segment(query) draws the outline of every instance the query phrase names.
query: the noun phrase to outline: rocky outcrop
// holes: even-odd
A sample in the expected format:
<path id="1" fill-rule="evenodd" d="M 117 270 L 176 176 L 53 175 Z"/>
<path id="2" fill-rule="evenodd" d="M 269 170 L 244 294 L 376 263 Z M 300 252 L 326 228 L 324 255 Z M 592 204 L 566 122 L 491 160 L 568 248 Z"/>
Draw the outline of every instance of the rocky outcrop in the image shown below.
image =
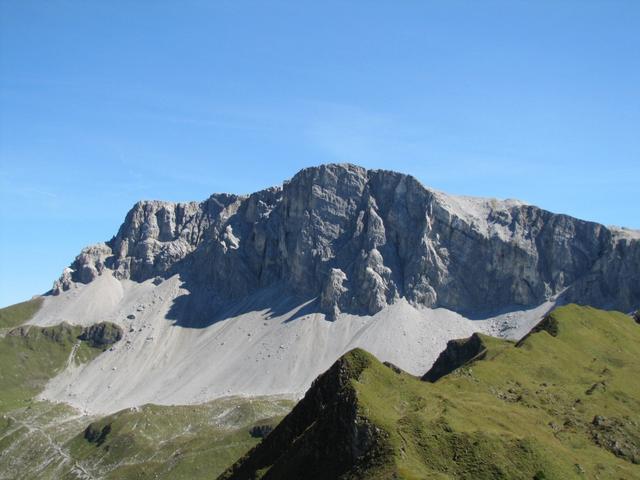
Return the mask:
<path id="1" fill-rule="evenodd" d="M 618 457 L 634 464 L 640 464 L 640 429 L 637 423 L 629 418 L 623 419 L 612 417 L 608 418 L 597 414 L 589 427 L 592 441 L 597 445 L 609 451 Z"/>
<path id="2" fill-rule="evenodd" d="M 640 235 L 633 231 L 615 230 L 511 200 L 502 201 L 451 196 L 426 188 L 411 176 L 383 170 L 369 170 L 353 165 L 325 165 L 303 170 L 280 188 L 272 188 L 246 196 L 217 194 L 200 203 L 140 202 L 130 211 L 116 236 L 107 243 L 85 249 L 52 289 L 55 294 L 106 273 L 138 281 L 179 274 L 192 290 L 205 290 L 212 302 L 241 298 L 261 288 L 275 285 L 304 298 L 318 297 L 318 307 L 330 317 L 346 312 L 373 314 L 402 297 L 416 305 L 447 308 L 466 314 L 490 313 L 507 306 L 526 307 L 539 304 L 562 293 L 569 301 L 628 311 L 640 306 Z"/>
<path id="3" fill-rule="evenodd" d="M 264 438 L 268 435 L 270 434 L 274 427 L 271 425 L 257 425 L 252 427 L 249 431 L 250 435 L 255 438 Z"/>
<path id="4" fill-rule="evenodd" d="M 101 421 L 95 422 L 88 425 L 85 430 L 83 436 L 87 442 L 95 444 L 96 446 L 100 446 L 106 441 L 107 437 L 111 431 L 113 426 L 109 423 L 103 425 Z"/>
<path id="5" fill-rule="evenodd" d="M 539 322 L 522 338 L 517 342 L 516 346 L 520 347 L 525 344 L 530 336 L 543 331 L 554 337 L 558 336 L 560 326 L 558 320 L 551 314 L 547 315 Z"/>
<path id="6" fill-rule="evenodd" d="M 327 278 L 320 297 L 320 306 L 330 319 L 335 319 L 340 312 L 338 305 L 343 294 L 347 292 L 347 288 L 343 285 L 347 278 L 346 274 L 342 270 L 333 268 L 330 272 Z"/>
<path id="7" fill-rule="evenodd" d="M 462 366 L 474 360 L 481 359 L 486 352 L 487 348 L 480 335 L 476 333 L 470 337 L 465 339 L 457 339 L 449 341 L 445 349 L 440 354 L 429 371 L 421 379 L 432 383 L 445 376 Z"/>
<path id="8" fill-rule="evenodd" d="M 122 329 L 117 325 L 110 322 L 102 322 L 84 328 L 78 338 L 89 343 L 89 345 L 95 348 L 105 348 L 112 345 L 122 339 L 123 333 Z"/>
<path id="9" fill-rule="evenodd" d="M 66 268 L 60 278 L 55 282 L 52 290 L 54 294 L 58 294 L 71 288 L 74 282 L 88 283 L 95 279 L 105 271 L 107 258 L 112 258 L 112 249 L 107 245 L 103 243 L 84 248 L 71 265 L 70 267 Z"/>

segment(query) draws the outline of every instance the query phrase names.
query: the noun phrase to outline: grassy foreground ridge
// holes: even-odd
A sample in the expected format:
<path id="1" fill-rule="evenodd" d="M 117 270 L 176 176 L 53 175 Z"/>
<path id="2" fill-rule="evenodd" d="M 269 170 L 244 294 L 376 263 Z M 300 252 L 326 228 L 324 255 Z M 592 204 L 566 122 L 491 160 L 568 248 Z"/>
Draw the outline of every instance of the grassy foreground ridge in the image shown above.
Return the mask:
<path id="1" fill-rule="evenodd" d="M 640 326 L 628 315 L 572 305 L 557 308 L 535 330 L 518 344 L 480 335 L 481 353 L 432 384 L 385 365 L 366 352 L 357 349 L 345 355 L 315 382 L 305 397 L 267 438 L 219 478 L 224 479 L 338 478 L 351 479 L 638 479 L 640 474 Z"/>

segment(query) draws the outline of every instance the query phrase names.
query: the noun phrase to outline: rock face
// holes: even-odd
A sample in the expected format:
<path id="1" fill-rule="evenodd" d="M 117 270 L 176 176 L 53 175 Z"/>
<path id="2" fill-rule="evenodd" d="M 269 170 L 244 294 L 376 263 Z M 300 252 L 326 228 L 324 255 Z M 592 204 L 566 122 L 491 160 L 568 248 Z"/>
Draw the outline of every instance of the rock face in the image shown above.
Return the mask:
<path id="1" fill-rule="evenodd" d="M 52 290 L 54 294 L 58 294 L 71 288 L 74 282 L 89 283 L 104 272 L 106 259 L 112 256 L 112 251 L 110 247 L 103 243 L 84 248 L 74 261 L 70 267 L 66 268 L 60 278 L 55 282 Z"/>
<path id="2" fill-rule="evenodd" d="M 487 349 L 480 335 L 476 333 L 469 338 L 452 340 L 448 342 L 446 348 L 440 354 L 431 368 L 421 379 L 432 383 L 460 367 L 473 360 L 481 358 L 486 352 Z"/>
<path id="3" fill-rule="evenodd" d="M 341 312 L 373 314 L 403 296 L 414 305 L 448 308 L 466 314 L 483 314 L 509 306 L 530 307 L 564 292 L 565 300 L 628 311 L 640 306 L 640 234 L 552 213 L 520 202 L 450 196 L 424 187 L 414 177 L 389 171 L 369 170 L 349 164 L 321 166 L 302 170 L 280 188 L 271 188 L 246 196 L 216 194 L 201 203 L 138 202 L 128 214 L 116 236 L 106 243 L 84 249 L 53 287 L 54 294 L 108 273 L 123 279 L 139 281 L 179 273 L 190 289 L 204 291 L 213 302 L 239 299 L 265 286 L 279 286 L 302 297 L 319 299 L 318 307 L 332 318 Z"/>
<path id="4" fill-rule="evenodd" d="M 526 343 L 528 337 L 533 334 L 538 333 L 544 331 L 550 335 L 554 337 L 558 336 L 559 331 L 560 327 L 558 323 L 556 318 L 552 315 L 547 315 L 536 325 L 531 329 L 531 331 L 518 341 L 517 346 L 519 347 Z"/>
<path id="5" fill-rule="evenodd" d="M 616 418 L 607 418 L 600 415 L 596 415 L 591 424 L 590 428 L 592 439 L 597 445 L 608 450 L 615 455 L 637 465 L 640 464 L 640 440 L 629 421 Z"/>
<path id="6" fill-rule="evenodd" d="M 81 334 L 78 338 L 81 340 L 87 341 L 93 348 L 105 348 L 121 340 L 123 335 L 122 329 L 118 325 L 108 322 L 102 322 L 84 328 Z"/>

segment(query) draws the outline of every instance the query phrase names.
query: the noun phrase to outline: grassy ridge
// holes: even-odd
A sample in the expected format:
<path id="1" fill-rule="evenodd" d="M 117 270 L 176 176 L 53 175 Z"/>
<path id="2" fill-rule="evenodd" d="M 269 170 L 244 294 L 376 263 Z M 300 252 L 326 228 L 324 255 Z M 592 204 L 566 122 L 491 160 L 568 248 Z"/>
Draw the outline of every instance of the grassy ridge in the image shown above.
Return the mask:
<path id="1" fill-rule="evenodd" d="M 0 340 L 0 409 L 0 413 L 24 406 L 42 389 L 45 383 L 65 366 L 73 347 L 82 331 L 82 327 L 76 327 L 66 324 L 61 324 L 56 326 L 43 328 L 31 326 L 24 326 L 8 330 Z M 40 297 L 32 300 L 1 309 L 0 314 L 0 327 L 6 328 L 19 326 L 30 320 L 41 307 L 43 299 Z M 77 359 L 84 362 L 97 354 L 83 344 L 78 350 Z"/>
<path id="2" fill-rule="evenodd" d="M 0 329 L 17 327 L 34 316 L 40 308 L 44 300 L 41 296 L 37 298 L 0 309 Z"/>
<path id="3" fill-rule="evenodd" d="M 571 305 L 553 311 L 546 327 L 538 330 L 518 344 L 482 336 L 486 353 L 432 384 L 385 366 L 364 351 L 353 351 L 339 362 L 356 363 L 357 374 L 350 376 L 350 389 L 356 392 L 357 422 L 370 424 L 369 443 L 385 456 L 366 460 L 367 453 L 359 452 L 339 478 L 376 479 L 398 478 L 407 479 L 636 479 L 640 477 L 640 326 L 627 315 Z M 341 398 L 329 403 L 314 418 L 294 419 L 308 426 L 300 436 L 277 444 L 269 437 L 263 443 L 269 447 L 267 456 L 262 448 L 257 448 L 220 478 L 279 478 L 276 472 L 287 470 L 287 457 L 294 455 L 298 464 L 303 461 L 295 444 L 316 445 L 306 450 L 314 453 L 307 460 L 317 465 L 309 479 L 327 478 L 321 464 L 331 465 L 333 458 L 322 441 L 312 435 L 325 409 L 340 409 Z M 366 443 L 361 436 L 353 439 L 352 450 Z M 343 435 L 350 431 L 337 421 L 333 427 Z"/>
<path id="4" fill-rule="evenodd" d="M 398 375 L 379 366 L 368 369 L 355 385 L 363 413 L 390 433 L 398 473 L 405 478 L 516 478 L 638 478 L 640 471 L 638 452 L 640 445 L 640 329 L 627 315 L 571 305 L 551 313 L 558 330 L 555 337 L 544 330 L 531 335 L 518 346 L 484 337 L 490 354 L 484 359 L 468 364 L 432 385 L 425 384 L 405 375 Z M 593 421 L 598 417 L 619 428 L 599 428 Z M 617 443 L 620 448 L 608 448 Z M 599 432 L 604 439 L 597 440 Z"/>
<path id="5" fill-rule="evenodd" d="M 47 381 L 65 368 L 70 359 L 77 364 L 86 363 L 101 353 L 107 345 L 94 346 L 90 341 L 82 341 L 78 338 L 86 331 L 81 327 L 63 323 L 58 325 L 49 327 L 24 326 L 13 329 L 0 339 L 0 396 L 0 413 L 21 407 L 30 402 L 42 389 Z"/>
<path id="6" fill-rule="evenodd" d="M 373 425 L 357 412 L 357 396 L 350 380 L 356 379 L 377 360 L 365 351 L 356 349 L 343 356 L 315 380 L 303 398 L 276 428 L 257 446 L 219 477 L 225 479 L 248 480 L 258 478 L 289 479 L 336 479 L 349 470 L 356 470 L 363 464 L 369 476 L 375 466 L 386 467 L 389 452 Z"/>

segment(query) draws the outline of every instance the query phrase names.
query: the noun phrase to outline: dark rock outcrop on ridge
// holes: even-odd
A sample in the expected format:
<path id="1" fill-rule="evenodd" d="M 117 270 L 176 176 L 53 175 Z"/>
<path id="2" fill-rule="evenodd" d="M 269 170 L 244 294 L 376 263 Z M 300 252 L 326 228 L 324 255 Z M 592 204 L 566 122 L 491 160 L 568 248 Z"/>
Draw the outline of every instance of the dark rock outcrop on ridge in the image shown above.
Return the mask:
<path id="1" fill-rule="evenodd" d="M 77 337 L 81 340 L 87 341 L 93 348 L 105 348 L 114 344 L 123 338 L 123 332 L 120 326 L 110 322 L 100 322 L 102 323 L 95 324 L 88 327 L 84 327 L 82 333 Z"/>
<path id="2" fill-rule="evenodd" d="M 486 352 L 486 347 L 480 335 L 476 333 L 469 338 L 452 340 L 448 342 L 446 348 L 440 354 L 429 371 L 421 379 L 432 383 L 445 376 L 462 366 L 475 359 L 480 359 Z"/>

